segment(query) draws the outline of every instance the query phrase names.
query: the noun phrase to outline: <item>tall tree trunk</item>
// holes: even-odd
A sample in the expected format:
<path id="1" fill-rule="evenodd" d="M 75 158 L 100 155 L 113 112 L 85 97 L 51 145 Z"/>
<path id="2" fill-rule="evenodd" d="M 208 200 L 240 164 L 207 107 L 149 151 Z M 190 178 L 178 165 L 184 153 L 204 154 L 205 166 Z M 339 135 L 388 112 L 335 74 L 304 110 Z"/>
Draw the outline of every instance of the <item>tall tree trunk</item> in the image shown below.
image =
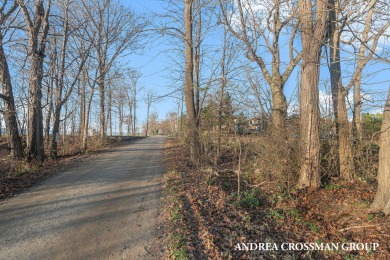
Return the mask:
<path id="1" fill-rule="evenodd" d="M 136 134 L 136 110 L 137 106 L 136 101 L 136 91 L 135 91 L 133 99 L 133 103 L 132 101 L 133 105 L 133 130 L 132 128 L 133 136 L 137 135 Z"/>
<path id="2" fill-rule="evenodd" d="M 304 188 L 315 189 L 319 188 L 321 184 L 319 171 L 320 157 L 319 126 L 319 88 L 318 90 L 319 80 L 320 56 L 323 43 L 323 39 L 326 27 L 327 13 L 327 2 L 320 0 L 315 1 L 315 9 L 311 0 L 298 0 L 301 24 L 302 58 L 303 62 L 302 67 L 302 79 L 300 93 L 300 115 L 301 161 L 300 176 L 297 185 L 298 188 Z"/>
<path id="3" fill-rule="evenodd" d="M 147 119 L 146 124 L 145 134 L 146 138 L 148 136 L 149 124 L 149 118 L 150 104 L 151 103 L 147 102 L 147 117 L 146 121 Z"/>
<path id="4" fill-rule="evenodd" d="M 67 132 L 68 120 L 67 122 L 68 116 L 68 103 L 65 103 L 64 106 L 65 109 L 64 118 L 62 122 L 63 122 L 62 140 L 62 143 L 65 144 L 66 140 Z"/>
<path id="5" fill-rule="evenodd" d="M 31 69 L 30 74 L 29 92 L 30 100 L 29 109 L 30 113 L 29 120 L 29 130 L 27 146 L 27 150 L 28 158 L 40 161 L 44 160 L 43 132 L 42 103 L 41 105 L 42 95 L 43 61 L 44 59 L 49 25 L 49 15 L 51 4 L 51 0 L 47 1 L 46 11 L 42 0 L 35 1 L 34 6 L 34 21 L 32 18 L 29 10 L 23 0 L 18 0 L 18 3 L 24 16 L 27 25 L 29 41 L 28 48 Z"/>
<path id="6" fill-rule="evenodd" d="M 200 0 L 192 0 L 192 10 L 195 2 L 196 7 L 197 26 L 196 33 L 192 42 L 193 54 L 193 83 L 194 87 L 193 90 L 194 94 L 195 114 L 197 121 L 198 127 L 200 123 L 200 112 L 201 108 L 200 99 L 200 80 L 201 74 L 200 76 L 201 54 L 202 32 L 202 8 Z M 192 19 L 194 15 L 191 13 Z M 191 31 L 191 35 L 193 34 Z"/>
<path id="7" fill-rule="evenodd" d="M 88 151 L 87 150 L 88 142 L 88 131 L 90 114 L 91 106 L 93 98 L 94 88 L 92 88 L 91 91 L 88 101 L 86 105 L 85 118 L 83 132 L 82 149 L 80 149 L 84 152 Z"/>
<path id="8" fill-rule="evenodd" d="M 54 115 L 53 129 L 52 130 L 53 136 L 51 140 L 50 152 L 49 153 L 51 158 L 57 158 L 58 154 L 57 147 L 58 149 L 58 138 L 57 138 L 59 134 L 60 122 L 61 106 L 57 104 L 55 108 Z M 65 135 L 65 130 L 64 128 L 63 135 Z"/>
<path id="9" fill-rule="evenodd" d="M 76 123 L 76 114 L 74 113 L 72 113 L 71 120 L 71 129 L 70 134 L 73 140 L 74 135 L 75 137 Z"/>
<path id="10" fill-rule="evenodd" d="M 82 72 L 81 81 L 81 85 L 80 104 L 80 124 L 79 128 L 80 136 L 80 142 L 82 143 L 84 138 L 84 134 L 85 116 L 85 112 L 86 114 L 85 107 L 86 95 L 87 75 L 86 68 L 83 68 Z"/>
<path id="11" fill-rule="evenodd" d="M 120 100 L 119 103 L 119 108 L 118 106 L 119 114 L 119 135 L 122 136 L 123 134 L 123 130 L 124 114 L 124 108 L 123 110 L 124 105 L 122 100 Z"/>
<path id="12" fill-rule="evenodd" d="M 280 77 L 273 77 L 273 83 L 269 86 L 271 86 L 272 100 L 272 124 L 275 130 L 276 129 L 283 129 L 285 126 L 285 121 L 287 114 L 287 101 L 283 92 L 283 85 L 281 82 Z"/>
<path id="13" fill-rule="evenodd" d="M 198 128 L 195 107 L 194 97 L 193 74 L 193 53 L 192 30 L 192 0 L 184 0 L 184 11 L 185 33 L 184 42 L 185 40 L 185 97 L 187 113 L 187 127 L 189 143 L 190 153 L 190 158 L 193 163 L 197 164 L 199 161 L 199 145 Z"/>
<path id="14" fill-rule="evenodd" d="M 68 38 L 68 20 L 67 16 L 68 10 L 66 7 L 64 18 L 65 20 L 63 30 L 63 35 L 61 47 L 61 51 L 59 59 L 58 80 L 56 80 L 56 95 L 54 117 L 53 127 L 52 131 L 53 137 L 51 140 L 50 150 L 49 154 L 51 158 L 57 158 L 58 155 L 57 148 L 58 147 L 57 142 L 59 141 L 57 137 L 60 131 L 59 127 L 60 123 L 61 109 L 64 104 L 66 100 L 62 96 L 65 83 L 64 80 L 66 67 L 65 69 L 65 65 L 66 53 Z M 63 134 L 63 138 L 65 138 L 66 132 L 66 112 L 65 114 Z M 56 50 L 53 51 L 56 52 Z"/>
<path id="15" fill-rule="evenodd" d="M 110 89 L 108 94 L 107 107 L 107 124 L 109 125 L 109 129 L 110 135 L 111 137 L 113 133 L 112 128 L 112 90 Z"/>
<path id="16" fill-rule="evenodd" d="M 53 111 L 53 83 L 51 79 L 48 87 L 49 94 L 48 92 L 49 97 L 48 104 L 48 111 L 46 116 L 45 127 L 45 141 L 46 145 L 49 145 L 50 139 L 50 131 L 51 119 Z"/>
<path id="17" fill-rule="evenodd" d="M 127 92 L 127 100 L 129 108 L 128 122 L 127 127 L 127 136 L 130 136 L 131 132 L 132 120 L 132 108 L 133 108 L 130 96 Z"/>
<path id="18" fill-rule="evenodd" d="M 0 78 L 2 86 L 2 94 L 1 96 L 4 101 L 4 118 L 6 126 L 7 132 L 7 138 L 8 138 L 11 150 L 11 156 L 16 159 L 20 159 L 23 157 L 23 153 L 22 142 L 19 134 L 17 120 L 17 112 L 15 107 L 15 103 L 13 93 L 13 89 L 7 60 L 6 59 L 3 47 L 3 38 L 0 31 Z"/>
<path id="19" fill-rule="evenodd" d="M 105 129 L 106 131 L 105 112 L 105 78 L 104 65 L 102 64 L 103 65 L 99 65 L 99 78 L 98 82 L 99 94 L 100 101 L 99 99 L 100 113 L 100 137 L 102 141 L 104 139 L 106 134 Z"/>
<path id="20" fill-rule="evenodd" d="M 381 211 L 387 215 L 390 215 L 390 87 L 383 115 L 383 119 L 381 129 L 380 143 L 379 160 L 379 164 L 377 180 L 378 180 L 378 188 L 373 202 L 370 208 L 375 211 Z"/>
<path id="21" fill-rule="evenodd" d="M 361 95 L 361 89 L 360 87 L 362 75 L 362 71 L 356 76 L 356 81 L 354 85 L 354 105 L 353 128 L 355 136 L 355 144 L 359 144 L 362 138 L 362 132 L 361 117 L 360 119 L 361 113 L 361 108 L 362 104 Z M 362 33 L 360 41 L 361 41 L 358 54 L 357 68 L 361 67 L 366 62 L 365 51 L 366 53 L 367 44 L 369 37 L 370 30 L 372 23 L 372 19 L 374 12 L 374 8 L 376 4 L 377 0 L 370 0 L 368 6 L 368 12 L 364 27 L 363 33 Z M 369 51 L 375 51 L 374 49 Z"/>
<path id="22" fill-rule="evenodd" d="M 362 134 L 361 113 L 361 107 L 362 103 L 361 94 L 361 86 L 360 88 L 361 83 L 361 79 L 362 75 L 360 73 L 359 75 L 354 86 L 353 101 L 354 99 L 354 108 L 353 123 L 352 121 L 353 127 L 353 131 L 355 138 L 355 142 L 357 146 L 361 142 L 362 138 Z"/>
<path id="23" fill-rule="evenodd" d="M 352 143 L 352 138 L 348 120 L 346 105 L 346 98 L 347 92 L 343 89 L 339 89 L 338 99 L 338 124 L 339 128 L 338 139 L 339 152 L 340 168 L 340 179 L 347 181 L 353 181 L 355 177 L 355 169 L 353 152 Z"/>
<path id="24" fill-rule="evenodd" d="M 224 91 L 226 84 L 226 76 L 224 70 L 225 69 L 223 65 L 222 69 L 222 73 L 221 86 L 219 96 L 219 100 L 218 117 L 217 140 L 216 157 L 217 161 L 220 157 L 221 153 L 221 147 L 222 131 L 223 117 L 222 119 L 223 114 L 224 104 Z"/>
<path id="25" fill-rule="evenodd" d="M 50 63 L 51 61 L 50 67 L 49 74 L 48 95 L 48 111 L 46 116 L 45 127 L 45 133 L 44 138 L 45 136 L 45 142 L 46 146 L 49 146 L 50 140 L 50 133 L 51 119 L 53 111 L 53 98 L 54 78 L 56 78 L 55 72 L 56 73 L 57 51 L 56 53 L 55 49 L 57 45 L 56 37 L 54 37 L 52 45 L 53 51 L 53 53 L 50 58 Z"/>
<path id="26" fill-rule="evenodd" d="M 29 85 L 30 93 L 30 101 L 29 108 L 30 112 L 29 123 L 29 138 L 27 146 L 28 156 L 31 159 L 36 159 L 39 161 L 43 161 L 44 157 L 43 138 L 43 131 L 42 108 L 41 102 L 42 96 L 42 87 L 43 67 L 41 67 L 43 57 L 39 57 L 40 54 L 33 54 L 31 60 L 30 87 Z"/>
<path id="27" fill-rule="evenodd" d="M 222 52 L 221 67 L 221 81 L 219 97 L 218 121 L 217 143 L 216 156 L 216 162 L 220 157 L 221 151 L 222 127 L 222 119 L 224 104 L 224 91 L 227 83 L 226 72 L 226 62 L 227 40 L 227 30 L 225 26 L 224 28 L 224 39 Z"/>
<path id="28" fill-rule="evenodd" d="M 341 30 L 339 26 L 338 15 L 340 8 L 338 0 L 329 0 L 329 19 L 330 53 L 330 72 L 333 107 L 335 117 L 336 135 L 337 136 L 339 167 L 339 175 L 341 179 L 348 181 L 353 181 L 354 179 L 355 170 L 352 143 L 352 139 L 349 127 L 349 125 L 346 104 L 346 98 L 347 92 L 344 88 L 342 82 L 340 54 L 340 36 Z"/>
<path id="29" fill-rule="evenodd" d="M 318 90 L 319 76 L 319 58 L 318 56 L 316 63 L 308 63 L 306 66 L 302 67 L 302 80 L 300 94 L 300 115 L 301 161 L 300 175 L 297 186 L 299 188 L 303 188 L 307 187 L 316 189 L 321 186 L 319 170 L 320 154 L 319 129 L 319 104 L 318 106 L 319 98 Z"/>
<path id="30" fill-rule="evenodd" d="M 128 120 L 127 129 L 127 136 L 130 136 L 131 134 L 131 114 L 129 114 L 127 120 Z"/>

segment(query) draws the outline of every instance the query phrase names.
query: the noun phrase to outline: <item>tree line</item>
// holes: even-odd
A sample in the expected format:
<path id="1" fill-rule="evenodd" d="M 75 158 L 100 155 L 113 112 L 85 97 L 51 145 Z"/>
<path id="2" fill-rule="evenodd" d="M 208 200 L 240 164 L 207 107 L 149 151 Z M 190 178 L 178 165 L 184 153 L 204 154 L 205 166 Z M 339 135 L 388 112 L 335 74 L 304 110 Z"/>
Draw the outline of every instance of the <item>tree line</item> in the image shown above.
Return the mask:
<path id="1" fill-rule="evenodd" d="M 247 70 L 247 83 L 254 89 L 253 93 L 258 101 L 258 117 L 266 116 L 271 123 L 268 131 L 281 133 L 287 131 L 287 122 L 291 116 L 284 87 L 291 77 L 293 71 L 298 71 L 298 110 L 296 114 L 299 120 L 299 170 L 296 188 L 314 190 L 321 187 L 321 164 L 323 160 L 320 134 L 322 125 L 326 118 L 321 116 L 320 105 L 320 84 L 324 81 L 323 70 L 328 69 L 327 78 L 330 83 L 331 113 L 330 119 L 332 135 L 335 140 L 332 145 L 336 151 L 337 167 L 334 174 L 342 181 L 353 182 L 357 180 L 359 169 L 357 151 L 366 145 L 361 121 L 363 98 L 361 87 L 364 82 L 364 70 L 369 63 L 382 62 L 380 66 L 388 66 L 388 56 L 386 39 L 390 25 L 387 5 L 384 1 L 310 0 L 291 1 L 287 0 L 261 1 L 239 0 L 229 1 L 185 0 L 184 5 L 176 8 L 181 8 L 183 15 L 182 39 L 184 43 L 185 68 L 184 73 L 184 92 L 187 115 L 187 137 L 191 161 L 198 165 L 204 152 L 201 139 L 204 134 L 201 127 L 202 112 L 198 104 L 202 102 L 202 94 L 211 95 L 206 82 L 203 86 L 199 86 L 199 71 L 212 72 L 210 63 L 199 64 L 200 60 L 205 59 L 207 44 L 205 34 L 218 27 L 221 40 L 219 60 L 217 64 L 219 76 L 213 77 L 219 84 L 214 96 L 225 96 L 228 84 L 237 86 L 234 76 L 226 76 L 237 68 L 227 69 L 228 59 L 233 57 L 226 54 L 227 49 L 232 48 L 249 62 L 240 71 Z M 378 190 L 372 208 L 386 213 L 390 213 L 389 164 L 388 143 L 389 98 L 387 98 L 383 119 L 379 142 Z M 219 101 L 220 107 L 215 107 L 218 111 L 223 112 L 223 97 Z M 353 101 L 348 100 L 348 93 L 353 93 Z M 222 134 L 220 130 L 217 135 L 218 140 Z M 229 61 L 239 67 L 237 62 Z M 219 155 L 218 141 L 216 151 Z M 242 104 L 242 97 L 237 102 Z M 211 15 L 210 8 L 215 10 Z"/>
<path id="2" fill-rule="evenodd" d="M 138 83 L 141 73 L 134 68 L 123 66 L 120 59 L 140 50 L 144 41 L 144 35 L 148 22 L 146 18 L 137 14 L 129 8 L 125 7 L 118 1 L 105 0 L 101 1 L 47 0 L 29 1 L 17 0 L 9 1 L 5 0 L 0 4 L 0 76 L 2 88 L 1 98 L 4 104 L 1 110 L 6 125 L 7 137 L 12 157 L 18 160 L 23 159 L 43 161 L 47 155 L 53 158 L 57 158 L 60 127 L 63 132 L 71 131 L 74 136 L 76 131 L 80 140 L 80 150 L 86 151 L 91 114 L 97 110 L 99 115 L 99 136 L 102 141 L 108 132 L 112 135 L 112 114 L 114 109 L 120 114 L 121 134 L 123 124 L 127 123 L 127 134 L 135 134 L 137 130 L 137 97 L 140 87 Z M 99 97 L 98 106 L 95 106 L 97 93 Z M 45 146 L 48 150 L 45 155 Z"/>

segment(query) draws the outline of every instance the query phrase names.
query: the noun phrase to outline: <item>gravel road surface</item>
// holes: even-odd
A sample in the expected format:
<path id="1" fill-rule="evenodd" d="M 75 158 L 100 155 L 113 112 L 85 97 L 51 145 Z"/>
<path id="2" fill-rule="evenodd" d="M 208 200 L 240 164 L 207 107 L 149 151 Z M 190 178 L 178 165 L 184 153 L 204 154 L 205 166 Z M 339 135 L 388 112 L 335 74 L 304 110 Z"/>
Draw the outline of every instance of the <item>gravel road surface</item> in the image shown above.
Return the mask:
<path id="1" fill-rule="evenodd" d="M 38 186 L 25 193 L 0 203 L 0 259 L 139 259 L 159 259 L 162 246 L 162 240 L 159 234 L 161 230 L 160 211 L 161 181 L 164 170 L 161 163 L 163 145 L 165 138 L 157 136 L 140 140 L 136 142 L 90 158 L 76 166 L 43 182 Z"/>

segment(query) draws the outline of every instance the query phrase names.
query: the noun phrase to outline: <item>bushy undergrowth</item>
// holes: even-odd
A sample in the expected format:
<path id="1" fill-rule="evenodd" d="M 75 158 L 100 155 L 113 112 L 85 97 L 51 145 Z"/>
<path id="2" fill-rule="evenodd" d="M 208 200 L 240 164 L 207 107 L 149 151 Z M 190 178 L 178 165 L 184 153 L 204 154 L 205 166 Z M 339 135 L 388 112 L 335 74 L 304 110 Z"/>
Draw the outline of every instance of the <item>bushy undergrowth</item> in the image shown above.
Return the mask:
<path id="1" fill-rule="evenodd" d="M 271 130 L 249 135 L 243 135 L 223 133 L 221 137 L 220 154 L 217 153 L 217 133 L 212 131 L 203 132 L 200 134 L 201 158 L 200 166 L 206 165 L 219 168 L 222 165 L 230 164 L 231 169 L 236 172 L 239 168 L 242 177 L 253 185 L 257 185 L 268 182 L 272 183 L 278 191 L 289 192 L 293 189 L 299 177 L 300 157 L 300 150 L 299 127 L 297 122 L 288 122 L 286 129 L 279 131 Z M 320 172 L 323 183 L 328 183 L 338 178 L 339 173 L 337 139 L 334 133 L 333 126 L 326 122 L 322 122 L 320 130 Z M 360 145 L 354 147 L 354 153 L 357 178 L 371 183 L 375 182 L 378 163 L 378 153 L 379 149 L 375 139 L 371 136 L 366 135 L 362 140 Z"/>
<path id="2" fill-rule="evenodd" d="M 186 215 L 180 215 L 173 209 L 173 216 L 183 217 L 187 221 L 182 222 L 191 238 L 185 244 L 179 235 L 173 241 L 171 258 L 181 258 L 184 252 L 194 252 L 195 256 L 205 255 L 220 259 L 254 259 L 283 259 L 281 255 L 271 255 L 267 252 L 258 252 L 263 258 L 253 255 L 248 256 L 245 252 L 234 251 L 234 241 L 238 241 L 243 237 L 245 242 L 261 238 L 265 242 L 269 237 L 275 241 L 312 242 L 324 243 L 370 241 L 386 246 L 388 234 L 388 218 L 370 213 L 369 205 L 375 194 L 375 187 L 364 181 L 358 181 L 351 183 L 333 179 L 338 174 L 332 169 L 337 168 L 337 151 L 330 132 L 321 132 L 321 170 L 324 188 L 314 192 L 299 191 L 294 188 L 299 172 L 299 136 L 282 133 L 262 133 L 258 135 L 224 135 L 221 155 L 217 160 L 214 151 L 215 145 L 210 131 L 207 144 L 209 155 L 202 158 L 202 163 L 199 168 L 189 162 L 187 146 L 182 145 L 171 164 L 182 169 L 183 192 L 187 195 L 179 197 L 184 201 Z M 350 256 L 363 259 L 388 259 L 388 251 L 383 247 L 376 252 L 357 251 L 351 252 L 338 251 L 320 252 L 311 251 L 278 252 L 284 253 L 293 259 L 346 259 Z M 369 156 L 366 160 L 377 161 L 377 154 L 372 149 Z M 286 233 L 290 238 L 279 236 Z M 371 253 L 374 258 L 367 258 Z M 206 142 L 203 135 L 201 141 Z M 267 229 L 260 228 L 265 225 Z"/>

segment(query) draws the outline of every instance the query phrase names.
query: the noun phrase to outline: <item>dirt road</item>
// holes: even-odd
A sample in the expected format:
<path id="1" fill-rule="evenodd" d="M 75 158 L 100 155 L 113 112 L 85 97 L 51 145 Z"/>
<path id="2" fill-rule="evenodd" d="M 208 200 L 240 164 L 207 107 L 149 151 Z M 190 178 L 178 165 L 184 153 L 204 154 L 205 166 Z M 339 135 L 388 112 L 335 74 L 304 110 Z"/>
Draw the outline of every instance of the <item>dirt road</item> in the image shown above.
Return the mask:
<path id="1" fill-rule="evenodd" d="M 159 253 L 162 245 L 158 236 L 161 226 L 159 215 L 161 190 L 161 181 L 164 170 L 161 164 L 164 137 L 150 137 L 106 153 L 97 155 L 74 167 L 45 181 L 40 185 L 23 194 L 0 203 L 0 259 L 160 259 Z"/>

